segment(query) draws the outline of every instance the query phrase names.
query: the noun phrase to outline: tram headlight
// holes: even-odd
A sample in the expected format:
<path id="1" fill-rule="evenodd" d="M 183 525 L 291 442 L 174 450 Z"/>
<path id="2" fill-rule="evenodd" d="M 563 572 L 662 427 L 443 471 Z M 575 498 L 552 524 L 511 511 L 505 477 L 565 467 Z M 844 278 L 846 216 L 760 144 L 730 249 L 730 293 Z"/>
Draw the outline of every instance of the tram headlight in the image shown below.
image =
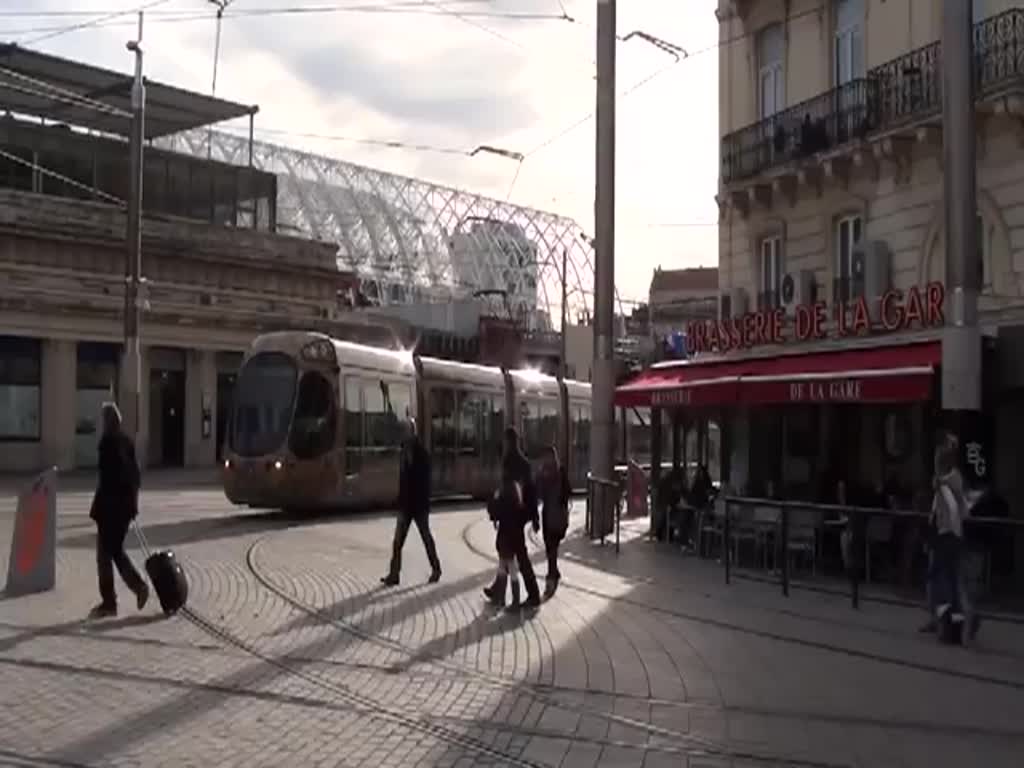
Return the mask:
<path id="1" fill-rule="evenodd" d="M 280 470 L 283 468 L 283 464 L 280 460 L 276 460 L 273 465 L 275 470 Z"/>
<path id="2" fill-rule="evenodd" d="M 224 468 L 229 470 L 232 466 L 231 460 L 227 458 L 224 462 Z"/>

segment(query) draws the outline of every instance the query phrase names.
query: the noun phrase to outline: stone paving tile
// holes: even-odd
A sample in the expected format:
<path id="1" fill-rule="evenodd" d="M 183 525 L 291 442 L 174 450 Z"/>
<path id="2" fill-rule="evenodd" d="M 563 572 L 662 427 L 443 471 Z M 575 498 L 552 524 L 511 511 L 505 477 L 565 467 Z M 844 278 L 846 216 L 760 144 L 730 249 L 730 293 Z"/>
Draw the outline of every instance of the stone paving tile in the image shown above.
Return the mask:
<path id="1" fill-rule="evenodd" d="M 478 591 L 493 574 L 492 534 L 479 512 L 440 513 L 434 523 L 445 562 L 445 579 L 436 587 L 423 584 L 428 569 L 417 540 L 409 540 L 403 586 L 382 592 L 376 582 L 386 562 L 393 519 L 365 514 L 286 528 L 275 515 L 239 517 L 214 490 L 144 493 L 143 513 L 154 540 L 170 544 L 181 554 L 193 583 L 191 605 L 199 615 L 227 628 L 245 649 L 211 636 L 182 617 L 160 622 L 133 616 L 86 627 L 76 620 L 94 601 L 94 567 L 86 517 L 88 493 L 62 495 L 59 588 L 50 594 L 0 602 L 0 741 L 31 757 L 60 755 L 110 764 L 158 765 L 171 753 L 174 765 L 515 765 L 520 758 L 533 765 L 739 765 L 726 757 L 700 757 L 699 751 L 750 751 L 753 765 L 787 755 L 834 765 L 953 765 L 963 743 L 988 765 L 1019 764 L 1024 735 L 1015 715 L 1022 703 L 1020 690 L 908 664 L 920 657 L 953 673 L 1024 673 L 1013 655 L 950 652 L 901 629 L 895 613 L 848 617 L 811 599 L 756 603 L 757 590 L 715 588 L 704 572 L 647 550 L 614 560 L 595 549 L 566 562 L 563 589 L 532 618 L 497 617 L 485 610 Z M 337 619 L 337 625 L 306 613 L 259 583 L 246 556 L 282 595 Z M 503 758 L 453 744 L 444 734 L 463 734 L 507 753 Z M 877 659 L 854 651 L 886 640 Z M 0 543 L 11 535 L 0 499 Z M 425 732 L 418 724 L 429 720 L 444 731 Z M 400 720 L 380 720 L 380 709 L 400 715 Z M 950 713 L 950 700 L 972 703 Z"/>

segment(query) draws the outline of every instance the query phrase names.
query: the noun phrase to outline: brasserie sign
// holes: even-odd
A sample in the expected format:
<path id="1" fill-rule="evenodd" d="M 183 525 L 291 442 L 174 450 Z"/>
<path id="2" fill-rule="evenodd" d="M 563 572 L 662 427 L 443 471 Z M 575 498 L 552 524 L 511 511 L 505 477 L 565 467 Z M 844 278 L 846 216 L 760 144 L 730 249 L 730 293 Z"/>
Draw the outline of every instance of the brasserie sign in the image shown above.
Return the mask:
<path id="1" fill-rule="evenodd" d="M 788 318 L 786 309 L 779 307 L 751 312 L 736 318 L 724 318 L 720 321 L 693 321 L 686 326 L 686 346 L 689 355 L 704 352 L 725 352 L 765 345 L 804 342 L 834 337 L 864 336 L 874 332 L 887 332 L 941 326 L 944 322 L 943 310 L 945 290 L 942 282 L 932 282 L 923 287 L 913 286 L 906 291 L 894 289 L 885 292 L 878 300 L 877 321 L 873 323 L 868 298 L 860 297 L 850 302 L 836 303 L 830 315 L 826 302 L 795 306 L 792 318 Z"/>

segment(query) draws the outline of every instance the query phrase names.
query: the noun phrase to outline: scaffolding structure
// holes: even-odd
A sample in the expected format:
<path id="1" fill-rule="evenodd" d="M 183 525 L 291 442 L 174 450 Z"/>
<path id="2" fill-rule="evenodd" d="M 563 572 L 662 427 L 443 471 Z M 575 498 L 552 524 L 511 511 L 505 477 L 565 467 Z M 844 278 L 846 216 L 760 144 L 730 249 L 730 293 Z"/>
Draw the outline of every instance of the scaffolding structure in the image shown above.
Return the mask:
<path id="1" fill-rule="evenodd" d="M 170 150 L 241 166 L 250 165 L 278 176 L 277 211 L 278 231 L 338 244 L 338 268 L 353 271 L 360 279 L 364 296 L 381 306 L 465 299 L 480 291 L 507 291 L 509 310 L 523 330 L 548 330 L 558 325 L 561 311 L 563 251 L 566 255 L 568 317 L 588 319 L 592 316 L 594 262 L 591 242 L 573 219 L 299 150 L 228 133 L 198 129 L 159 139 L 158 144 Z"/>

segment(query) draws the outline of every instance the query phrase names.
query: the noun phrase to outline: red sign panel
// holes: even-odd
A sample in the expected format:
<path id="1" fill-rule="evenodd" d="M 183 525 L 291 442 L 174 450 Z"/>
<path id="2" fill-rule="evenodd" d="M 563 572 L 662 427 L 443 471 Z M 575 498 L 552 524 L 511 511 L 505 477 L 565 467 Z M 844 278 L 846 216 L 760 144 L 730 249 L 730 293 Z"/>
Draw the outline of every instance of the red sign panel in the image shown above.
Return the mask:
<path id="1" fill-rule="evenodd" d="M 726 318 L 721 321 L 694 321 L 687 325 L 686 340 L 688 354 L 715 352 L 721 353 L 771 344 L 823 339 L 828 336 L 829 311 L 825 301 L 810 305 L 797 305 L 791 324 L 787 322 L 786 309 L 776 308 L 749 313 L 738 318 Z M 945 293 L 942 282 L 932 282 L 922 289 L 915 286 L 906 291 L 890 290 L 878 299 L 878 327 L 874 329 L 868 300 L 862 296 L 850 303 L 837 303 L 833 310 L 834 335 L 838 337 L 865 336 L 873 330 L 892 332 L 903 329 L 936 327 L 944 323 L 943 308 Z"/>

